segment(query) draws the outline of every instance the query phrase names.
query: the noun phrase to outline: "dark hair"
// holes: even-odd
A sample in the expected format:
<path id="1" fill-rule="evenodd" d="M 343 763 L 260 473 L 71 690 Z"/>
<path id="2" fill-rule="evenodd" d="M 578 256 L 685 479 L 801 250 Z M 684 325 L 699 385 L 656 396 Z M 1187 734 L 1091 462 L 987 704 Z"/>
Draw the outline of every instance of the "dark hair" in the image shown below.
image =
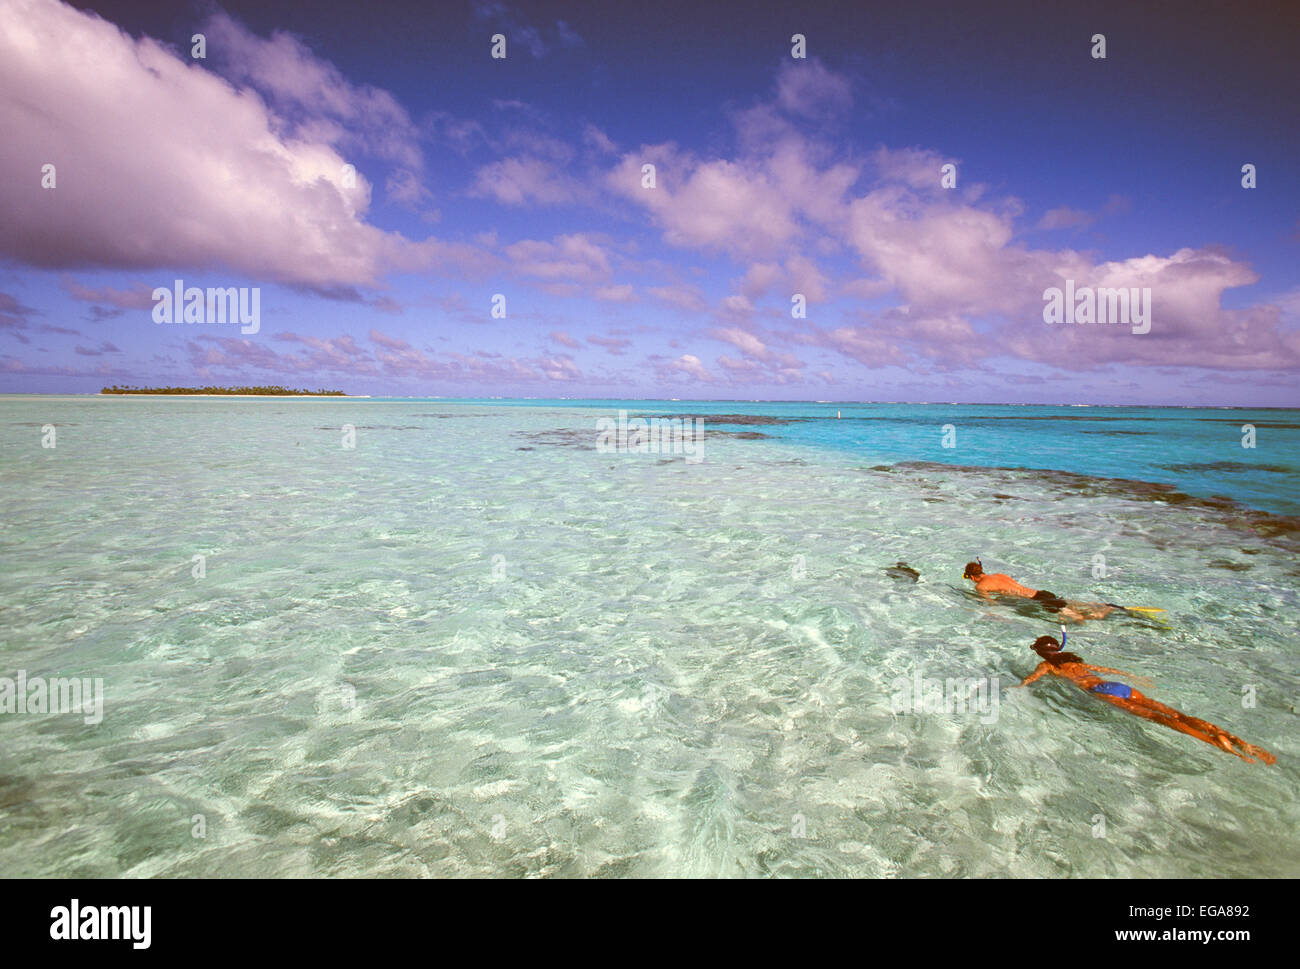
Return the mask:
<path id="1" fill-rule="evenodd" d="M 1084 659 L 1075 653 L 1057 651 L 1044 656 L 1043 659 L 1054 666 L 1059 666 L 1071 663 L 1083 664 Z"/>
<path id="2" fill-rule="evenodd" d="M 1061 643 L 1053 636 L 1041 636 L 1031 645 L 1041 658 L 1055 666 L 1059 666 L 1068 663 L 1083 663 L 1083 659 L 1074 653 L 1061 652 Z"/>
<path id="3" fill-rule="evenodd" d="M 977 560 L 966 564 L 963 577 L 965 578 L 974 576 L 983 575 L 982 565 Z"/>

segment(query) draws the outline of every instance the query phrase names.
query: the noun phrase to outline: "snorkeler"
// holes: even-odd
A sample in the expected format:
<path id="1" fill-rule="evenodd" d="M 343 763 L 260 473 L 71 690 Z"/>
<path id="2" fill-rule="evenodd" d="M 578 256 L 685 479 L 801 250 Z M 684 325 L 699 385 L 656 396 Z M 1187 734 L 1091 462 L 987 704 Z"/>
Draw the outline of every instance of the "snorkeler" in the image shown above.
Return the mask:
<path id="1" fill-rule="evenodd" d="M 1062 638 L 1059 642 L 1052 636 L 1040 636 L 1031 647 L 1043 660 L 1034 671 L 1017 686 L 1023 687 L 1048 674 L 1066 678 L 1082 689 L 1113 705 L 1146 719 L 1152 720 L 1206 742 L 1255 764 L 1250 754 L 1268 764 L 1276 763 L 1275 756 L 1234 736 L 1215 725 L 1154 701 L 1126 684 L 1104 680 L 1095 674 L 1106 673 L 1124 676 L 1149 686 L 1150 680 L 1119 670 L 1085 664 L 1078 655 L 1062 651 L 1066 636 L 1065 626 L 1061 626 Z"/>
<path id="2" fill-rule="evenodd" d="M 1040 603 L 1050 612 L 1057 613 L 1064 618 L 1081 622 L 1087 619 L 1101 619 L 1116 609 L 1125 608 L 1109 603 L 1088 603 L 1068 601 L 1048 591 L 1031 589 L 1017 582 L 1006 574 L 988 574 L 983 571 L 981 560 L 966 563 L 963 578 L 972 580 L 979 594 L 987 599 L 991 599 L 993 594 L 1009 595 L 1031 599 Z"/>

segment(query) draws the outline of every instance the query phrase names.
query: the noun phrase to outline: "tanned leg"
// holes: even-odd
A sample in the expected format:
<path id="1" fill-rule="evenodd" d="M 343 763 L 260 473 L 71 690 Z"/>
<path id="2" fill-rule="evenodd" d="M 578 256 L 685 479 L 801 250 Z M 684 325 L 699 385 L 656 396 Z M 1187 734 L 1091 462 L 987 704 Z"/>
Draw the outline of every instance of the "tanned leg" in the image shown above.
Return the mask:
<path id="1" fill-rule="evenodd" d="M 1170 728 L 1201 740 L 1251 763 L 1255 762 L 1251 757 L 1238 751 L 1238 746 L 1269 764 L 1276 763 L 1276 758 L 1271 753 L 1243 741 L 1214 724 L 1191 716 L 1146 697 L 1134 689 L 1131 697 L 1126 699 L 1099 694 L 1100 698 L 1135 715 L 1160 723 Z"/>
<path id="2" fill-rule="evenodd" d="M 1250 760 L 1234 748 L 1238 747 L 1268 764 L 1276 764 L 1276 757 L 1269 752 L 1246 742 L 1216 725 L 1173 709 L 1157 702 L 1134 691 L 1142 704 L 1148 705 L 1152 708 L 1172 714 L 1182 723 L 1190 724 L 1201 731 L 1212 735 L 1216 746 Z"/>

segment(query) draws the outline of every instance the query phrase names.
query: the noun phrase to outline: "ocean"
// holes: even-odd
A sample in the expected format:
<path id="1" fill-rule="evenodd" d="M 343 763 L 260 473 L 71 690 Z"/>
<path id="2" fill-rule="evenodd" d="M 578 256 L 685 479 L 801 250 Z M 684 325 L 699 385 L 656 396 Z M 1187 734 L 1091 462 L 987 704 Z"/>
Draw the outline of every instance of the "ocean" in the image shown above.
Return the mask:
<path id="1" fill-rule="evenodd" d="M 907 404 L 391 399 L 268 399 L 0 396 L 0 871 L 12 876 L 862 876 L 1300 876 L 1296 615 L 1300 593 L 1300 411 Z M 1124 713 L 1053 677 L 1010 691 L 1038 663 L 1028 644 L 1058 623 L 1037 605 L 984 602 L 960 576 L 974 558 L 1029 585 L 1070 598 L 1164 609 L 1071 625 L 1068 647 L 1090 662 L 1151 677 L 1149 695 L 1274 752 L 1277 766 L 1251 765 L 1197 740 Z M 701 419 L 693 453 L 601 447 L 598 428 L 620 416 Z M 22 678 L 102 682 L 102 713 L 4 708 L 5 683 Z"/>

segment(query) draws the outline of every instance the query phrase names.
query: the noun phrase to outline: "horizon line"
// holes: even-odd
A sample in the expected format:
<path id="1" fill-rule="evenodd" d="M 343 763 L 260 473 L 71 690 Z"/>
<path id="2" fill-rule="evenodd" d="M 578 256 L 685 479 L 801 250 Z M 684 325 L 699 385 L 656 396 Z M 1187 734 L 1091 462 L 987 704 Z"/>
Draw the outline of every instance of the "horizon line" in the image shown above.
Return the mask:
<path id="1" fill-rule="evenodd" d="M 515 397 L 494 395 L 458 397 L 439 395 L 356 395 L 286 394 L 281 395 L 233 394 L 179 394 L 155 393 L 105 394 L 101 392 L 20 392 L 0 391 L 0 397 L 15 397 L 160 398 L 248 398 L 274 400 L 295 399 L 346 400 L 437 400 L 451 402 L 536 401 L 577 403 L 615 401 L 667 403 L 787 404 L 858 405 L 977 406 L 1073 407 L 1262 410 L 1300 410 L 1300 405 L 1264 405 L 1064 402 L 1048 403 L 998 401 L 892 400 L 826 400 L 762 398 L 572 397 Z"/>

